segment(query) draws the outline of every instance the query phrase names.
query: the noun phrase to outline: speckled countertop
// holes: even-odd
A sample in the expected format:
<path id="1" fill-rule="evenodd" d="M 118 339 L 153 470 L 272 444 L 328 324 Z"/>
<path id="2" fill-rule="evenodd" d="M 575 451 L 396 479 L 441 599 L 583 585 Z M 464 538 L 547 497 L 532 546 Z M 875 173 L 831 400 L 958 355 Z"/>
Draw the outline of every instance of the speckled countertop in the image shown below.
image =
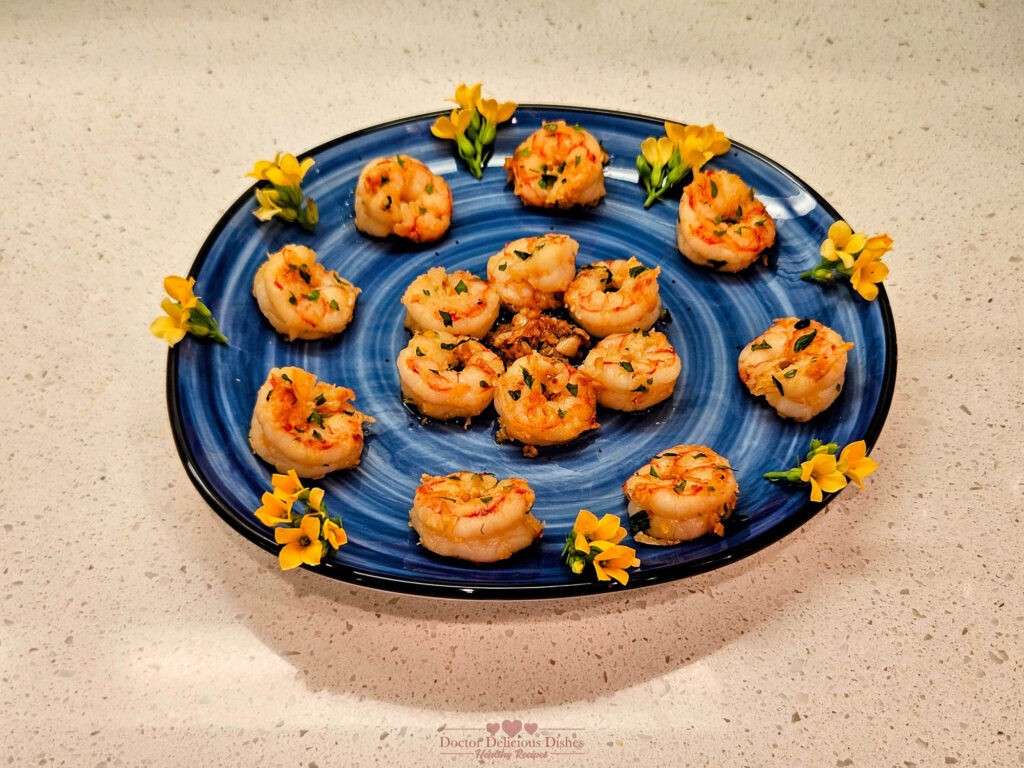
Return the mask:
<path id="1" fill-rule="evenodd" d="M 15 2 L 0 18 L 0 101 L 4 202 L 0 209 L 0 304 L 5 318 L 0 566 L 0 764 L 18 766 L 342 765 L 533 764 L 767 766 L 1006 766 L 1024 764 L 1022 634 L 1022 292 L 1020 248 L 1024 5 L 1006 0 L 882 3 L 500 3 L 498 8 L 425 2 L 332 3 Z M 166 348 L 148 334 L 164 274 L 185 272 L 220 213 L 250 185 L 244 171 L 276 149 L 305 148 L 377 122 L 441 108 L 457 82 L 479 80 L 502 98 L 626 110 L 715 125 L 795 172 L 862 229 L 888 232 L 896 239 L 887 286 L 899 337 L 898 380 L 889 419 L 872 455 L 882 464 L 865 493 L 849 490 L 795 533 L 743 561 L 691 579 L 592 599 L 503 604 L 435 601 L 365 590 L 303 572 L 279 573 L 275 558 L 243 540 L 209 509 L 187 478 L 173 446 L 164 399 Z M 507 721 L 576 739 L 541 756 L 448 755 L 444 738 L 480 734 Z"/>

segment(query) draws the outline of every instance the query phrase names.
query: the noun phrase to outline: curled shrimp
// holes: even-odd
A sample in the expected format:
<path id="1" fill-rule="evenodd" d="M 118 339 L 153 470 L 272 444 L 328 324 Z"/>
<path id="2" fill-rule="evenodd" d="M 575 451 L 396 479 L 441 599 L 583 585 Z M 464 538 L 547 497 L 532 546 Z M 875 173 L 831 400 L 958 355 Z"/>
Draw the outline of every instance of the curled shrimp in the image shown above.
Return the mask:
<path id="1" fill-rule="evenodd" d="M 424 242 L 438 240 L 449 229 L 452 213 L 452 196 L 448 186 L 442 177 L 433 173 L 420 160 L 402 154 L 372 159 L 363 169 L 357 181 L 354 200 L 356 229 L 370 235 L 382 238 L 392 234 L 417 242 Z"/>
<path id="2" fill-rule="evenodd" d="M 775 224 L 762 203 L 738 175 L 724 171 L 707 169 L 695 175 L 692 182 L 684 188 L 679 207 L 677 229 L 677 244 L 682 254 L 695 264 L 709 266 L 724 272 L 738 272 L 751 264 L 775 241 Z"/>
<path id="3" fill-rule="evenodd" d="M 499 379 L 495 393 L 494 404 L 499 417 L 498 439 L 515 439 L 528 446 L 545 446 L 569 442 L 584 432 L 599 427 L 596 418 L 596 393 L 593 383 L 574 366 L 537 353 L 531 353 L 516 360 Z"/>
<path id="4" fill-rule="evenodd" d="M 289 244 L 267 258 L 254 275 L 253 293 L 261 310 L 276 331 L 287 336 L 289 341 L 297 339 L 320 339 L 342 332 L 352 319 L 359 289 L 344 279 L 334 270 L 328 270 L 317 262 L 317 253 L 306 246 Z"/>
<path id="5" fill-rule="evenodd" d="M 496 381 L 505 369 L 501 359 L 477 340 L 436 331 L 424 331 L 414 335 L 406 347 L 399 353 L 397 363 L 403 397 L 425 416 L 437 419 L 468 418 L 479 414 L 492 403 Z"/>
<path id="6" fill-rule="evenodd" d="M 413 280 L 400 300 L 407 310 L 405 324 L 411 331 L 432 330 L 452 333 L 461 336 L 483 337 L 490 329 L 501 310 L 497 290 L 487 282 L 464 270 L 457 270 L 449 273 L 442 267 L 434 267 Z"/>
<path id="7" fill-rule="evenodd" d="M 608 162 L 608 156 L 595 137 L 578 125 L 570 126 L 562 120 L 545 123 L 525 140 L 505 162 L 505 169 L 517 195 L 525 205 L 549 208 L 563 208 L 596 205 L 605 195 L 603 166 Z"/>
<path id="8" fill-rule="evenodd" d="M 623 489 L 629 501 L 627 511 L 631 519 L 643 532 L 635 535 L 637 542 L 655 544 L 673 544 L 693 539 L 708 533 L 724 535 L 723 523 L 735 509 L 738 496 L 738 485 L 728 461 L 705 445 L 678 445 L 659 453 L 649 462 L 634 472 L 623 484 Z M 643 514 L 647 516 L 647 526 L 643 524 Z"/>
<path id="9" fill-rule="evenodd" d="M 594 381 L 599 404 L 605 407 L 628 412 L 646 409 L 670 397 L 681 371 L 680 358 L 666 336 L 659 331 L 641 331 L 622 334 L 613 334 L 604 338 L 589 353 L 579 369 Z"/>
<path id="10" fill-rule="evenodd" d="M 790 317 L 775 320 L 772 326 L 743 348 L 738 359 L 738 375 L 753 395 L 762 396 L 774 407 L 780 416 L 800 421 L 807 421 L 830 406 L 839 395 L 844 384 L 848 352 L 855 344 L 846 341 L 835 331 L 814 320 Z"/>
<path id="11" fill-rule="evenodd" d="M 561 306 L 564 293 L 572 281 L 575 274 L 575 258 L 580 244 L 567 235 L 551 233 L 539 236 L 519 238 L 506 244 L 503 249 L 488 260 L 487 267 L 488 279 L 498 292 L 502 305 L 516 311 L 523 309 L 553 309 Z"/>
<path id="12" fill-rule="evenodd" d="M 283 473 L 293 468 L 301 478 L 319 478 L 332 471 L 354 467 L 359 463 L 364 443 L 362 424 L 375 419 L 356 410 L 349 402 L 356 397 L 351 389 L 317 381 L 314 375 L 296 367 L 272 368 L 258 392 L 250 428 L 250 443 L 255 453 Z"/>
<path id="13" fill-rule="evenodd" d="M 604 337 L 612 334 L 649 329 L 660 316 L 661 306 L 657 279 L 660 273 L 660 267 L 648 268 L 632 255 L 629 259 L 600 261 L 582 267 L 566 291 L 564 297 L 565 304 L 574 320 L 593 336 Z"/>
<path id="14" fill-rule="evenodd" d="M 499 479 L 491 474 L 462 471 L 443 476 L 423 475 L 415 493 L 410 514 L 410 525 L 418 532 L 422 545 L 436 554 L 481 563 L 493 562 L 507 558 L 533 543 L 542 533 L 543 525 L 531 512 L 535 496 L 525 479 L 517 478 Z"/>

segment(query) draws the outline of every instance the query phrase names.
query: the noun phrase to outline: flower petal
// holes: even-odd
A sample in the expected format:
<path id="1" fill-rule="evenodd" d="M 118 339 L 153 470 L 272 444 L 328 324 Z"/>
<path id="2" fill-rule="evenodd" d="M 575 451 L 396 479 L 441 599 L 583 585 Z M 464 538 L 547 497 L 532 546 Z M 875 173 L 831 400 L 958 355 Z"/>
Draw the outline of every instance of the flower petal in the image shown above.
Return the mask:
<path id="1" fill-rule="evenodd" d="M 186 334 L 186 329 L 174 322 L 172 318 L 166 316 L 162 316 L 155 319 L 150 326 L 150 330 L 153 335 L 162 340 L 172 347 L 182 340 Z"/>
<path id="2" fill-rule="evenodd" d="M 195 277 L 184 278 L 173 274 L 165 278 L 164 283 L 165 292 L 185 308 L 190 309 L 198 304 L 198 298 L 194 295 L 193 288 L 195 284 Z"/>
<path id="3" fill-rule="evenodd" d="M 852 234 L 852 230 L 848 223 L 843 220 L 840 220 L 833 223 L 828 230 L 828 239 L 835 243 L 837 248 L 841 249 L 845 246 Z"/>

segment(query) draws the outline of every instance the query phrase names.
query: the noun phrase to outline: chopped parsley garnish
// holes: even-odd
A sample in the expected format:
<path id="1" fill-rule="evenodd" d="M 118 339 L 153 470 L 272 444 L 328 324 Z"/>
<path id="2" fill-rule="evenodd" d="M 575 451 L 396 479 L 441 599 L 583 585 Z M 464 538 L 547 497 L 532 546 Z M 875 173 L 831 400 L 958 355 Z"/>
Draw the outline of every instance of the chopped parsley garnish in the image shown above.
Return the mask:
<path id="1" fill-rule="evenodd" d="M 462 294 L 467 292 L 468 288 L 464 281 L 460 279 L 459 283 L 453 288 L 457 294 Z"/>
<path id="2" fill-rule="evenodd" d="M 752 344 L 750 348 L 753 351 L 762 350 L 771 348 L 771 346 L 766 340 L 762 339 L 760 342 Z"/>
<path id="3" fill-rule="evenodd" d="M 445 327 L 450 327 L 453 325 L 453 321 L 452 317 L 450 313 L 443 310 L 439 310 L 438 312 L 443 323 Z"/>
<path id="4" fill-rule="evenodd" d="M 521 365 L 521 370 L 523 375 L 523 379 L 526 384 L 529 388 L 532 388 L 535 380 L 533 376 L 523 367 Z"/>
<path id="5" fill-rule="evenodd" d="M 632 373 L 634 370 L 631 362 L 627 361 L 620 361 L 619 364 L 625 371 Z"/>
<path id="6" fill-rule="evenodd" d="M 794 343 L 793 348 L 795 352 L 799 352 L 807 348 L 816 337 L 817 329 L 815 329 L 797 339 Z"/>

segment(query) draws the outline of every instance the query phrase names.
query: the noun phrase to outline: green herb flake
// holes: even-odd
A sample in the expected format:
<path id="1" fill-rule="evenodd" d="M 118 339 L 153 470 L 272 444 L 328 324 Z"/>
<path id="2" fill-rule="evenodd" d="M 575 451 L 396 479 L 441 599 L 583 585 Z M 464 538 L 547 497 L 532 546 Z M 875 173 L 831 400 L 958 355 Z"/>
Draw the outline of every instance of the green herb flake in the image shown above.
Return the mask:
<path id="1" fill-rule="evenodd" d="M 807 348 L 815 338 L 817 333 L 817 329 L 815 329 L 797 339 L 794 343 L 793 348 L 795 352 L 799 352 Z"/>
<path id="2" fill-rule="evenodd" d="M 498 270 L 501 271 L 506 271 L 508 266 L 508 264 L 504 262 L 502 262 L 502 263 L 498 265 Z"/>
<path id="3" fill-rule="evenodd" d="M 333 310 L 338 310 L 341 308 L 336 300 L 332 299 L 329 304 L 329 307 Z"/>
<path id="4" fill-rule="evenodd" d="M 752 344 L 750 348 L 753 351 L 768 349 L 771 349 L 771 346 L 766 340 L 762 339 L 762 341 Z"/>
<path id="5" fill-rule="evenodd" d="M 468 288 L 464 281 L 460 279 L 459 283 L 453 288 L 457 294 L 462 294 L 468 292 Z"/>
<path id="6" fill-rule="evenodd" d="M 772 380 L 780 394 L 784 395 L 785 394 L 783 386 L 781 382 L 776 378 L 772 375 Z"/>
<path id="7" fill-rule="evenodd" d="M 713 179 L 710 182 L 710 190 L 712 198 L 716 198 L 718 193 L 718 188 L 716 183 Z"/>
<path id="8" fill-rule="evenodd" d="M 566 385 L 566 390 L 574 397 L 578 396 L 578 385 L 574 383 L 570 383 Z"/>
<path id="9" fill-rule="evenodd" d="M 490 387 L 489 386 L 488 383 L 484 380 L 480 380 L 479 383 L 480 388 L 486 389 Z"/>
<path id="10" fill-rule="evenodd" d="M 314 403 L 316 406 L 320 406 L 326 404 L 326 396 L 321 393 L 315 398 Z"/>
<path id="11" fill-rule="evenodd" d="M 297 298 L 294 293 L 290 293 L 289 298 L 288 300 L 291 305 L 296 305 L 297 303 Z"/>
<path id="12" fill-rule="evenodd" d="M 629 277 L 634 278 L 648 270 L 648 267 L 641 265 L 630 268 L 629 273 Z"/>
<path id="13" fill-rule="evenodd" d="M 286 373 L 282 373 L 281 376 L 282 380 L 289 383 L 292 383 L 292 381 Z"/>
<path id="14" fill-rule="evenodd" d="M 415 353 L 417 357 L 422 357 L 426 355 L 418 345 L 415 349 Z"/>
<path id="15" fill-rule="evenodd" d="M 400 167 L 404 167 L 404 160 L 402 156 L 400 155 L 396 155 L 396 160 L 398 163 Z"/>
<path id="16" fill-rule="evenodd" d="M 443 310 L 439 310 L 438 312 L 443 323 L 445 327 L 450 327 L 453 325 L 453 321 L 452 317 L 450 313 Z"/>
<path id="17" fill-rule="evenodd" d="M 697 459 L 702 458 L 707 458 L 706 454 L 702 452 L 697 452 L 699 453 L 695 453 L 693 458 Z"/>
<path id="18" fill-rule="evenodd" d="M 311 433 L 314 439 L 318 440 L 318 441 L 323 439 L 321 434 L 318 430 L 314 429 Z"/>
<path id="19" fill-rule="evenodd" d="M 650 527 L 649 513 L 645 510 L 641 510 L 636 513 L 629 516 L 629 530 L 631 535 L 635 535 L 638 533 L 647 531 Z"/>
<path id="20" fill-rule="evenodd" d="M 649 474 L 650 476 L 655 478 L 660 479 L 660 476 L 653 465 L 649 467 Z"/>
<path id="21" fill-rule="evenodd" d="M 532 388 L 535 381 L 534 377 L 528 372 L 526 368 L 521 366 L 522 373 L 524 382 L 526 383 L 527 387 Z"/>
<path id="22" fill-rule="evenodd" d="M 684 479 L 677 484 L 673 487 L 673 491 L 678 494 L 684 491 L 688 482 Z"/>
<path id="23" fill-rule="evenodd" d="M 521 390 L 511 390 L 508 394 L 514 401 L 518 401 L 522 394 Z"/>
<path id="24" fill-rule="evenodd" d="M 307 422 L 315 425 L 321 428 L 324 428 L 324 421 L 323 416 L 318 410 L 313 410 L 307 418 Z"/>
<path id="25" fill-rule="evenodd" d="M 566 415 L 567 411 L 563 409 L 558 409 L 557 414 L 559 419 L 564 419 L 565 415 Z"/>
<path id="26" fill-rule="evenodd" d="M 315 301 L 319 299 L 320 295 L 320 290 L 314 290 L 304 296 L 307 300 L 311 301 Z"/>
<path id="27" fill-rule="evenodd" d="M 432 183 L 428 183 L 425 188 L 425 192 L 429 195 L 435 194 L 434 193 L 435 189 Z"/>
<path id="28" fill-rule="evenodd" d="M 627 361 L 620 361 L 619 364 L 624 370 L 631 373 L 634 372 L 633 366 L 631 362 Z"/>
<path id="29" fill-rule="evenodd" d="M 796 375 L 798 369 L 792 368 L 784 373 L 784 378 L 791 379 Z"/>
<path id="30" fill-rule="evenodd" d="M 532 257 L 533 254 L 531 252 L 519 250 L 515 250 L 512 252 L 522 260 L 526 260 Z"/>

